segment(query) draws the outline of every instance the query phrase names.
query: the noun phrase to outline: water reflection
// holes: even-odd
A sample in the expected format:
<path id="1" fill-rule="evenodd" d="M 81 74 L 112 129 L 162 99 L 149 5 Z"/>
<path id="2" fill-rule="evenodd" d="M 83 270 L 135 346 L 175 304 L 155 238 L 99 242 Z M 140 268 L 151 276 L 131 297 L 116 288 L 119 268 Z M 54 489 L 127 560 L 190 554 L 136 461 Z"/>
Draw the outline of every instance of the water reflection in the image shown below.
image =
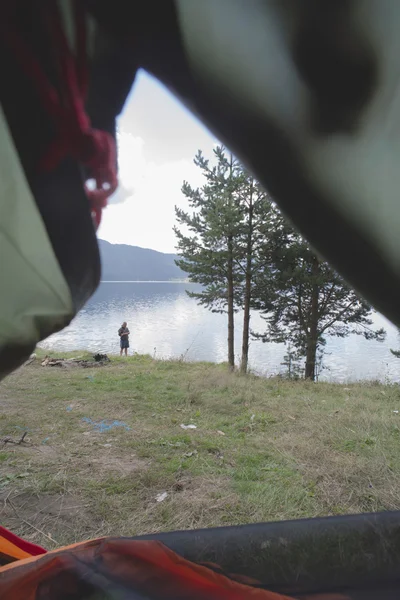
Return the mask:
<path id="1" fill-rule="evenodd" d="M 204 360 L 218 362 L 226 361 L 226 340 L 227 336 L 226 319 L 224 315 L 214 314 L 199 306 L 185 294 L 185 289 L 196 289 L 195 285 L 165 282 L 112 282 L 101 284 L 97 292 L 68 328 L 44 341 L 40 346 L 65 351 L 79 349 L 115 353 L 119 351 L 119 340 L 117 331 L 122 321 L 127 320 L 131 333 L 131 345 L 138 353 L 146 353 L 164 358 L 184 356 L 189 360 Z M 375 315 L 374 320 L 377 327 L 384 326 L 388 334 L 385 343 L 368 341 L 358 336 L 328 339 L 325 362 L 326 368 L 321 375 L 321 379 L 339 381 L 362 379 L 400 380 L 400 359 L 396 359 L 390 352 L 389 348 L 400 348 L 400 339 L 396 328 L 380 315 Z M 276 374 L 282 370 L 281 363 L 286 350 L 283 346 L 252 341 L 250 347 L 250 366 L 255 371 L 267 375 Z M 261 331 L 264 323 L 258 314 L 252 314 L 251 328 Z M 235 350 L 239 358 L 241 344 L 240 335 L 237 335 Z M 238 333 L 241 328 L 242 314 L 235 316 Z"/>

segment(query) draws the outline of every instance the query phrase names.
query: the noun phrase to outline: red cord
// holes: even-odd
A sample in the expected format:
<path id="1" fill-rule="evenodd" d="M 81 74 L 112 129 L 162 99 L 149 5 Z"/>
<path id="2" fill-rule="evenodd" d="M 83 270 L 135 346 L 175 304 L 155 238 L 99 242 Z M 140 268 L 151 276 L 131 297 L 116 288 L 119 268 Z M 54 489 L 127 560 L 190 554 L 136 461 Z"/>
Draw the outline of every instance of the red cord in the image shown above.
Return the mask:
<path id="1" fill-rule="evenodd" d="M 68 155 L 86 167 L 96 183 L 96 188 L 92 191 L 85 183 L 85 190 L 90 202 L 93 219 L 97 229 L 101 220 L 102 210 L 107 204 L 107 200 L 117 187 L 117 163 L 115 142 L 112 136 L 106 132 L 92 128 L 84 106 L 87 92 L 88 82 L 85 15 L 80 0 L 73 0 L 77 47 L 75 57 L 69 46 L 62 24 L 62 19 L 57 7 L 57 3 L 53 0 L 46 2 L 44 13 L 51 40 L 51 51 L 54 56 L 60 79 L 60 92 L 51 84 L 41 66 L 19 32 L 17 26 L 3 17 L 0 26 L 0 33 L 17 60 L 25 75 L 29 77 L 34 85 L 44 109 L 52 119 L 56 132 L 56 136 L 39 162 L 39 169 L 43 171 L 54 170 Z M 43 0 L 38 5 L 42 6 Z"/>

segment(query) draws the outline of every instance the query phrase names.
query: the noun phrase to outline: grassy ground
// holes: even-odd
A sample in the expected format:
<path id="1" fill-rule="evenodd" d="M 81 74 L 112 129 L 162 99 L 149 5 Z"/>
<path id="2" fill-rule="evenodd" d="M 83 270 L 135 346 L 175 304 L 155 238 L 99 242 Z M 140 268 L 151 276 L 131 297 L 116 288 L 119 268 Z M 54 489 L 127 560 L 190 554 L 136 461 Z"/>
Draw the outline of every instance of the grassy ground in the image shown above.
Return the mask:
<path id="1" fill-rule="evenodd" d="M 111 365 L 96 369 L 40 367 L 40 359 L 9 376 L 0 386 L 0 522 L 22 536 L 50 548 L 94 536 L 113 534 L 130 535 L 163 530 L 204 527 L 270 520 L 400 508 L 400 413 L 400 387 L 369 384 L 340 385 L 285 381 L 230 374 L 223 365 L 161 361 L 141 356 L 127 359 L 113 358 Z M 9 436 L 16 441 L 28 430 L 26 441 L 19 445 L 2 441 Z M 196 429 L 183 430 L 180 425 L 196 424 Z M 159 503 L 155 498 L 166 491 L 167 497 Z M 104 432 L 100 430 L 114 421 L 118 422 Z"/>

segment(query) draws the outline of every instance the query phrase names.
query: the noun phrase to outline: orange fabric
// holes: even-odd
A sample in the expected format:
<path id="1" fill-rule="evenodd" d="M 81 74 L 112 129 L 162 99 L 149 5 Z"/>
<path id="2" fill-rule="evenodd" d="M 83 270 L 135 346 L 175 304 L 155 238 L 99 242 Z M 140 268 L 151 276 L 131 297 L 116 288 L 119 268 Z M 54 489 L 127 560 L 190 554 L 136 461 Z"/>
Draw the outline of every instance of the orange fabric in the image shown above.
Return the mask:
<path id="1" fill-rule="evenodd" d="M 205 566 L 190 562 L 175 553 L 158 541 L 141 541 L 122 538 L 101 538 L 76 544 L 36 556 L 17 561 L 0 568 L 0 600 L 57 600 L 70 599 L 83 600 L 106 591 L 109 598 L 131 597 L 132 592 L 137 599 L 156 600 L 247 600 L 294 600 L 287 596 L 258 588 L 255 580 L 237 575 L 228 577 Z M 339 594 L 318 594 L 301 595 L 302 600 L 351 600 L 346 596 Z M 219 569 L 217 564 L 212 567 Z"/>
<path id="2" fill-rule="evenodd" d="M 11 557 L 14 559 L 24 559 L 29 557 L 32 555 L 27 552 L 21 549 L 17 546 L 11 542 L 0 536 L 0 553 Z"/>
<path id="3" fill-rule="evenodd" d="M 97 538 L 93 540 L 81 542 L 76 543 L 53 550 L 46 551 L 46 557 L 50 557 L 55 555 L 64 554 L 68 552 L 75 553 L 75 548 L 78 554 L 80 550 L 86 550 L 87 545 L 96 544 L 96 546 L 108 538 Z M 17 567 L 19 568 L 23 568 L 32 564 L 38 561 L 43 556 L 33 556 L 29 555 L 29 556 L 23 559 L 18 561 L 18 564 L 13 563 L 5 565 L 2 567 L 0 567 L 0 576 L 6 571 Z"/>
<path id="4" fill-rule="evenodd" d="M 21 538 L 4 527 L 0 525 L 0 554 L 7 562 L 27 557 L 40 555 L 46 553 L 46 550 L 42 547 L 38 545 Z"/>
<path id="5" fill-rule="evenodd" d="M 247 586 L 231 580 L 204 567 L 185 560 L 158 542 L 152 541 L 135 541 L 123 539 L 101 539 L 74 545 L 37 557 L 17 562 L 0 569 L 0 597 L 4 600 L 35 600 L 38 587 L 46 587 L 46 595 L 41 594 L 40 598 L 44 600 L 55 600 L 60 591 L 75 594 L 77 598 L 81 598 L 80 591 L 83 577 L 90 575 L 91 565 L 96 564 L 96 580 L 117 582 L 124 589 L 130 589 L 147 598 L 206 600 L 245 600 L 289 600 L 286 596 Z M 83 564 L 84 570 L 79 571 Z"/>

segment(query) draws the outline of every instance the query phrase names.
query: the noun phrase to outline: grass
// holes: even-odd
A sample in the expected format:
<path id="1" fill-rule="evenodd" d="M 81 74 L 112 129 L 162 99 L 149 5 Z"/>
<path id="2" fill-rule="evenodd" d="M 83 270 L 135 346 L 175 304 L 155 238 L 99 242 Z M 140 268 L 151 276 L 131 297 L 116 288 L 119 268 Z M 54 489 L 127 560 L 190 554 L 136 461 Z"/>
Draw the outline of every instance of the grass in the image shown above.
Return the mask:
<path id="1" fill-rule="evenodd" d="M 225 365 L 154 360 L 146 355 L 126 359 L 113 356 L 111 364 L 97 369 L 42 367 L 39 360 L 17 371 L 0 384 L 0 522 L 20 535 L 49 548 L 100 535 L 133 535 L 158 531 L 213 526 L 400 508 L 400 412 L 400 388 L 396 385 L 307 383 L 229 374 Z M 27 444 L 2 443 L 7 436 L 17 441 L 28 430 Z M 156 502 L 157 494 L 168 492 L 165 501 Z M 183 430 L 180 425 L 196 424 L 196 429 Z"/>

